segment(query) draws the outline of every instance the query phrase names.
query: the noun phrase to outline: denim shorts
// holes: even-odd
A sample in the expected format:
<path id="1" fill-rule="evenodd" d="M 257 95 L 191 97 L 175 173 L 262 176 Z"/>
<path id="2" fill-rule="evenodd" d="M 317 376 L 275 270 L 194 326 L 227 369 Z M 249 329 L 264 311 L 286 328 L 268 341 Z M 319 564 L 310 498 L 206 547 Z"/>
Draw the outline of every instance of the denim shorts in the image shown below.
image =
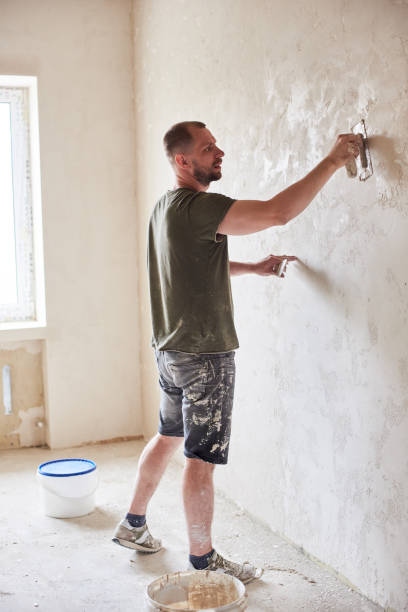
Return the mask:
<path id="1" fill-rule="evenodd" d="M 184 455 L 189 458 L 196 458 L 215 464 L 227 464 L 228 456 L 235 377 L 235 351 L 210 354 L 196 354 L 174 351 L 155 351 L 159 370 L 160 398 L 160 416 L 159 433 L 165 436 L 184 437 Z"/>

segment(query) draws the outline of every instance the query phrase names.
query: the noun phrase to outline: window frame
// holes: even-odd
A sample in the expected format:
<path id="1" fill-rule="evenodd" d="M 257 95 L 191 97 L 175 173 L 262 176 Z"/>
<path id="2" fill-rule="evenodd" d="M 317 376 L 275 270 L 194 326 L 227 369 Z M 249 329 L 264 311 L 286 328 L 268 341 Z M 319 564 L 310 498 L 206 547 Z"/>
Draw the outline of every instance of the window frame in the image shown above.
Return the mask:
<path id="1" fill-rule="evenodd" d="M 35 318 L 28 321 L 22 321 L 0 322 L 0 331 L 28 329 L 41 327 L 45 329 L 46 323 L 45 292 L 42 212 L 39 133 L 38 98 L 37 77 L 33 76 L 5 75 L 0 75 L 0 87 L 11 87 L 26 88 L 28 95 L 29 148 L 30 159 L 31 195 L 32 227 L 34 284 L 35 302 Z"/>

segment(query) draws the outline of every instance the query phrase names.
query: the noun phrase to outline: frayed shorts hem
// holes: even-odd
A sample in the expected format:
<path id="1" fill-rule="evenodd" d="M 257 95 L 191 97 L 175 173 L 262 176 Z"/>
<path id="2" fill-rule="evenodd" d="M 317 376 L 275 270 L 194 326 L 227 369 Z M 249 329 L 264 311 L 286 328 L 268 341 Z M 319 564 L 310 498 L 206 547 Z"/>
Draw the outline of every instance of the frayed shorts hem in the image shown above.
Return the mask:
<path id="1" fill-rule="evenodd" d="M 158 430 L 158 433 L 163 436 L 170 437 L 179 437 L 184 438 L 184 433 L 172 433 L 163 431 L 160 427 Z"/>
<path id="2" fill-rule="evenodd" d="M 217 458 L 213 458 L 200 456 L 189 452 L 185 450 L 184 453 L 185 457 L 192 459 L 198 459 L 208 463 L 219 465 L 226 465 L 227 463 L 227 459 Z"/>

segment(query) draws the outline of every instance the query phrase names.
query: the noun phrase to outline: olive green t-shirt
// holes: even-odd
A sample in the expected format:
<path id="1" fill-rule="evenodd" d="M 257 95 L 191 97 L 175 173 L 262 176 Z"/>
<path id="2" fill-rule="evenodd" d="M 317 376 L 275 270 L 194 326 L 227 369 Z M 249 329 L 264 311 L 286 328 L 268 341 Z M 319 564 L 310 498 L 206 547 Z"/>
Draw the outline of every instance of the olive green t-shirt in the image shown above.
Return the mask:
<path id="1" fill-rule="evenodd" d="M 227 235 L 216 234 L 218 226 L 235 200 L 220 194 L 200 192 L 185 188 L 179 188 L 165 193 L 156 204 L 149 223 L 148 249 L 148 264 L 153 332 L 152 344 L 158 350 L 174 350 L 192 353 L 213 353 L 229 351 L 239 347 L 233 320 L 233 307 L 231 293 Z"/>

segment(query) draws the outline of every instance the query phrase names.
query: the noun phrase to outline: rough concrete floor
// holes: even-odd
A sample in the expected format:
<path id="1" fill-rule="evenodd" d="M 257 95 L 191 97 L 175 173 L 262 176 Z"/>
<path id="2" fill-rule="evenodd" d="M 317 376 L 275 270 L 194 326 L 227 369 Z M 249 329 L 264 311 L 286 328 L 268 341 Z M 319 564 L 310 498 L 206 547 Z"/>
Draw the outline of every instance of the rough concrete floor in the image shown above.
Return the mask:
<path id="1" fill-rule="evenodd" d="M 140 555 L 113 544 L 110 539 L 113 530 L 127 509 L 133 484 L 137 459 L 143 447 L 143 442 L 125 442 L 54 451 L 40 448 L 0 451 L 0 611 L 23 612 L 37 609 L 46 612 L 136 612 L 146 610 L 144 599 L 146 586 L 155 578 L 163 574 L 186 569 L 187 545 L 181 498 L 181 467 L 176 461 L 170 465 L 153 499 L 148 519 L 152 533 L 163 539 L 165 549 L 154 555 Z M 249 516 L 233 502 L 217 495 L 215 511 L 214 538 L 217 549 L 234 561 L 248 560 L 266 568 L 262 580 L 247 586 L 249 612 L 269 611 L 278 612 L 369 612 L 383 610 L 346 586 L 330 572 L 323 569 Z M 43 514 L 35 476 L 38 465 L 50 459 L 80 457 L 95 460 L 100 472 L 100 482 L 96 496 L 97 507 L 94 512 L 81 518 L 65 519 L 50 518 Z"/>

